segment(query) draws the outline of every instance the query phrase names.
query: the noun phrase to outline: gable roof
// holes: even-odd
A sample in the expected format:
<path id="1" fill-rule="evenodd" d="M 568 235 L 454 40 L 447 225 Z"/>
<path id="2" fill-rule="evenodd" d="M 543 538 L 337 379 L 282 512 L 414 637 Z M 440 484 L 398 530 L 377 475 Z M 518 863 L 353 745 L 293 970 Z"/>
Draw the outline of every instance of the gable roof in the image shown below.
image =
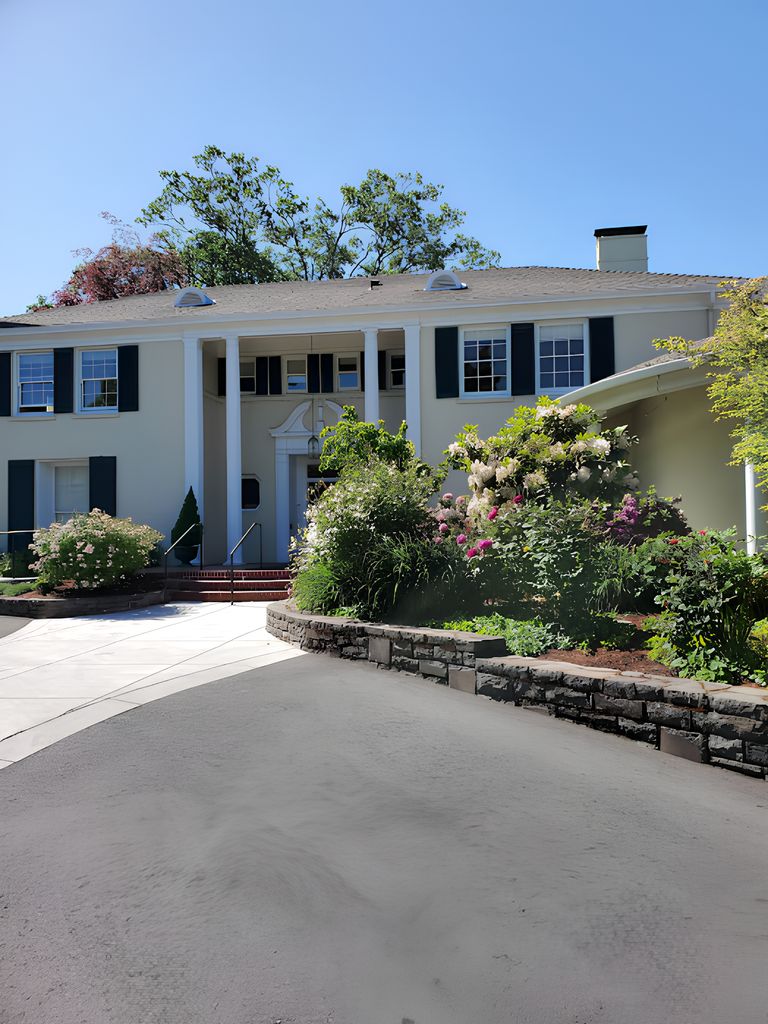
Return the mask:
<path id="1" fill-rule="evenodd" d="M 461 291 L 424 291 L 429 274 L 381 275 L 379 287 L 371 287 L 371 279 L 362 277 L 329 281 L 291 281 L 267 284 L 210 287 L 203 290 L 215 301 L 216 306 L 175 308 L 176 290 L 27 313 L 0 319 L 0 327 L 118 324 L 125 321 L 165 321 L 187 323 L 219 316 L 266 316 L 270 314 L 385 310 L 403 308 L 412 310 L 522 301 L 545 301 L 549 298 L 623 297 L 716 289 L 723 277 L 525 266 L 459 272 L 459 278 L 469 286 Z"/>

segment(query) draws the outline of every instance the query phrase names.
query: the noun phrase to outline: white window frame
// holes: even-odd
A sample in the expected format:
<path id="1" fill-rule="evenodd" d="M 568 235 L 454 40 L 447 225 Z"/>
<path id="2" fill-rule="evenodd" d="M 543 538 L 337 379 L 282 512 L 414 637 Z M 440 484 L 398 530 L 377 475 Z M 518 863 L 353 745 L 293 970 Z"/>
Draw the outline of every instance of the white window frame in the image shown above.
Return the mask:
<path id="1" fill-rule="evenodd" d="M 361 361 L 359 352 L 354 351 L 352 352 L 343 352 L 334 354 L 335 384 L 335 390 L 338 394 L 342 392 L 349 393 L 360 393 L 362 390 L 362 384 Z M 339 371 L 339 359 L 354 359 L 356 364 L 357 384 L 355 387 L 342 387 L 340 379 L 341 372 L 353 372 L 351 371 Z"/>
<path id="2" fill-rule="evenodd" d="M 287 396 L 293 394 L 308 394 L 308 357 L 306 353 L 289 354 L 283 355 L 283 394 Z M 305 384 L 303 389 L 289 389 L 288 384 L 288 362 L 292 360 L 304 360 L 304 374 Z"/>
<path id="3" fill-rule="evenodd" d="M 119 413 L 120 390 L 119 375 L 118 347 L 114 345 L 105 345 L 103 346 L 96 346 L 78 350 L 77 355 L 77 408 L 79 414 L 90 416 L 113 416 Z M 107 406 L 91 408 L 83 405 L 83 355 L 99 351 L 115 353 L 116 382 L 117 388 L 115 406 Z M 89 380 L 98 378 L 88 378 Z"/>
<path id="4" fill-rule="evenodd" d="M 254 396 L 256 388 L 256 357 L 246 356 L 239 359 L 239 371 L 240 391 L 241 395 L 249 395 Z M 254 386 L 252 390 L 243 390 L 241 382 L 243 378 L 252 378 Z M 242 370 L 244 365 L 250 365 L 250 373 L 243 374 Z"/>
<path id="5" fill-rule="evenodd" d="M 584 349 L 584 384 L 577 387 L 588 385 L 591 381 L 590 349 L 589 340 L 589 319 L 575 318 L 570 318 L 566 320 L 547 320 L 536 322 L 534 326 L 535 348 L 535 379 L 537 396 L 546 395 L 552 397 L 562 396 L 576 389 L 576 387 L 554 388 L 543 388 L 541 384 L 541 367 L 540 336 L 542 327 L 564 327 L 574 325 L 582 326 Z"/>
<path id="6" fill-rule="evenodd" d="M 458 331 L 459 393 L 461 399 L 473 401 L 486 401 L 495 399 L 511 397 L 511 326 L 507 324 L 478 324 L 461 326 Z M 498 391 L 476 392 L 466 392 L 464 388 L 465 378 L 464 367 L 465 363 L 464 354 L 465 335 L 474 333 L 480 331 L 489 331 L 498 332 L 500 337 L 503 332 L 506 343 L 506 389 Z"/>
<path id="7" fill-rule="evenodd" d="M 63 515 L 70 518 L 77 513 L 73 510 L 56 510 L 56 474 L 59 469 L 81 469 L 85 472 L 86 506 L 90 505 L 89 504 L 88 490 L 89 486 L 88 469 L 89 465 L 86 460 L 67 460 L 54 463 L 52 465 L 53 499 L 53 517 L 52 522 L 65 522 L 69 520 L 65 519 L 58 519 L 59 515 Z M 86 514 L 89 509 L 86 507 Z"/>
<path id="8" fill-rule="evenodd" d="M 51 417 L 55 414 L 53 408 L 49 411 L 29 411 L 22 409 L 20 401 L 21 393 L 20 366 L 22 357 L 27 356 L 50 354 L 53 361 L 53 350 L 44 348 L 14 353 L 14 415 L 25 418 Z M 55 400 L 55 370 L 52 363 L 51 383 L 54 390 L 52 394 L 52 407 Z"/>
<path id="9" fill-rule="evenodd" d="M 392 366 L 392 356 L 401 356 L 405 361 L 405 354 L 404 350 L 388 350 L 386 363 L 387 377 L 386 385 L 388 390 L 400 391 L 404 391 L 406 386 L 405 373 L 405 364 L 402 369 L 397 371 L 403 373 L 403 384 L 394 384 L 392 376 L 393 369 Z"/>

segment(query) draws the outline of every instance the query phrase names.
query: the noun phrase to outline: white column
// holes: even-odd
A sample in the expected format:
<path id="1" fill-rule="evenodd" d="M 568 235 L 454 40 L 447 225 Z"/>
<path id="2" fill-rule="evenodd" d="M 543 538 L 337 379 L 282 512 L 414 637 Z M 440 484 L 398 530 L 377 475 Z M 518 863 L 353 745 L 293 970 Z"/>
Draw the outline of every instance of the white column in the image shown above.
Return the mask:
<path id="1" fill-rule="evenodd" d="M 288 451 L 282 448 L 279 438 L 276 442 L 275 459 L 275 477 L 276 557 L 278 562 L 288 563 L 290 534 L 290 457 Z"/>
<path id="2" fill-rule="evenodd" d="M 417 456 L 421 454 L 421 406 L 420 383 L 420 324 L 406 324 L 404 328 L 405 342 L 405 417 L 407 424 L 407 436 L 414 444 Z"/>
<path id="3" fill-rule="evenodd" d="M 748 462 L 744 465 L 745 479 L 746 543 L 747 553 L 752 555 L 757 553 L 757 495 L 754 465 Z"/>
<path id="4" fill-rule="evenodd" d="M 204 522 L 204 508 L 203 477 L 204 458 L 203 407 L 203 379 L 202 340 L 198 337 L 185 335 L 183 340 L 184 346 L 184 439 L 185 477 L 184 492 L 192 487 L 197 501 L 202 522 Z"/>
<path id="5" fill-rule="evenodd" d="M 241 410 L 239 340 L 238 335 L 226 335 L 226 474 L 227 516 L 227 552 L 231 551 L 240 539 L 243 533 L 242 496 Z M 234 555 L 234 564 L 243 564 L 243 550 L 242 545 Z"/>
<path id="6" fill-rule="evenodd" d="M 378 330 L 374 328 L 364 330 L 365 340 L 365 383 L 364 416 L 365 422 L 377 423 L 379 419 L 379 387 L 378 364 Z"/>

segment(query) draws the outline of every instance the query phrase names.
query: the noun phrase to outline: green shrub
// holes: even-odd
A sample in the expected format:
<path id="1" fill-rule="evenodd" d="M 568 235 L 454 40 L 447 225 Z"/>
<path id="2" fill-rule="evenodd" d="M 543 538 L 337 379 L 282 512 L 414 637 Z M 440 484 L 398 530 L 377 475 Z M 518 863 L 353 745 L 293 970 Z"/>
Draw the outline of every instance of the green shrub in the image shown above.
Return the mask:
<path id="1" fill-rule="evenodd" d="M 34 532 L 32 548 L 37 560 L 29 567 L 38 574 L 38 585 L 41 590 L 49 590 L 66 582 L 72 582 L 76 588 L 92 589 L 115 586 L 147 566 L 151 551 L 163 536 L 148 526 L 135 524 L 129 519 L 116 519 L 99 510 L 94 510 L 87 514 L 77 514 L 65 523 L 54 523 L 48 528 Z"/>
<path id="2" fill-rule="evenodd" d="M 572 641 L 555 630 L 552 625 L 538 620 L 519 620 L 511 619 L 497 613 L 492 615 L 479 616 L 469 619 L 442 622 L 441 628 L 471 632 L 482 635 L 503 636 L 510 654 L 523 657 L 534 657 L 552 648 L 564 649 L 573 645 Z"/>
<path id="3" fill-rule="evenodd" d="M 297 574 L 292 586 L 292 596 L 297 608 L 302 611 L 309 611 L 325 614 L 333 614 L 337 612 L 341 598 L 341 589 L 340 582 L 330 565 L 321 561 L 309 565 Z"/>
<path id="4" fill-rule="evenodd" d="M 686 537 L 667 537 L 645 543 L 646 555 L 654 562 L 661 581 L 656 603 L 662 610 L 656 621 L 656 634 L 650 641 L 651 655 L 683 674 L 706 680 L 739 683 L 744 677 L 768 685 L 768 666 L 765 641 L 760 634 L 754 635 L 756 625 L 768 615 L 768 560 L 764 554 L 750 555 L 737 546 L 734 531 L 717 532 L 701 531 Z"/>
<path id="5" fill-rule="evenodd" d="M 18 583 L 6 583 L 0 584 L 0 596 L 10 597 L 15 596 L 35 590 L 37 585 L 36 582 L 20 582 Z"/>
<path id="6" fill-rule="evenodd" d="M 179 547 L 198 547 L 201 541 L 200 518 L 198 505 L 192 487 L 190 487 L 183 501 L 178 518 L 171 531 L 171 544 L 175 543 L 183 537 Z M 191 529 L 195 525 L 199 529 Z M 190 532 L 184 535 L 188 529 Z"/>

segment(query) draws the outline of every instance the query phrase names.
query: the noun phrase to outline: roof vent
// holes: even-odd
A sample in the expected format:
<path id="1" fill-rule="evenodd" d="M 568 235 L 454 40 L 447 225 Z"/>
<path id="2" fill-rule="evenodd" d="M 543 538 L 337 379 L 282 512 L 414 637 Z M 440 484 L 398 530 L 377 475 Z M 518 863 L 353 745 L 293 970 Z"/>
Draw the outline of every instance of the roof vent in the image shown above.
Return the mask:
<path id="1" fill-rule="evenodd" d="M 466 289 L 467 285 L 461 281 L 453 271 L 443 270 L 437 271 L 430 275 L 424 290 L 429 291 L 460 290 Z"/>
<path id="2" fill-rule="evenodd" d="M 174 304 L 176 308 L 188 308 L 193 307 L 206 306 L 214 304 L 215 300 L 211 298 L 201 289 L 189 287 L 180 291 Z"/>
<path id="3" fill-rule="evenodd" d="M 381 287 L 384 283 L 380 280 L 376 279 L 371 279 L 370 282 L 370 288 L 372 289 L 377 287 Z"/>

